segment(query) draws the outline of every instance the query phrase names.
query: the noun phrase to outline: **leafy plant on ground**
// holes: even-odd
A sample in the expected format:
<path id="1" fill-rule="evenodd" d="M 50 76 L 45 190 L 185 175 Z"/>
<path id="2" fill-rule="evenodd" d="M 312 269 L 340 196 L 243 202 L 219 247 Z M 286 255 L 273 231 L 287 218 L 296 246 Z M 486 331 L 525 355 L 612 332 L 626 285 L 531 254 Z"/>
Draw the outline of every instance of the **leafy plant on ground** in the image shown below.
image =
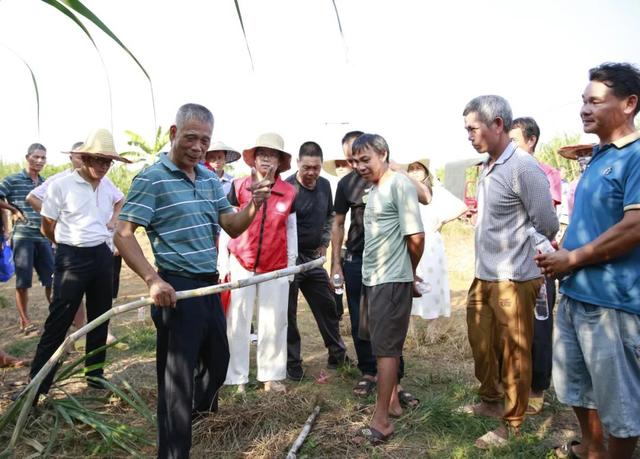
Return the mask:
<path id="1" fill-rule="evenodd" d="M 81 395 L 77 395 L 77 384 L 84 384 L 85 371 L 104 367 L 104 363 L 85 369 L 84 365 L 87 357 L 115 345 L 116 342 L 67 363 L 59 369 L 53 386 L 50 393 L 38 407 L 34 408 L 22 438 L 23 444 L 35 449 L 39 455 L 47 457 L 62 440 L 61 434 L 70 431 L 75 435 L 89 441 L 83 443 L 91 446 L 85 451 L 87 455 L 112 454 L 114 449 L 119 449 L 130 455 L 139 456 L 141 448 L 155 444 L 154 439 L 148 435 L 155 425 L 155 417 L 145 401 L 131 385 L 125 380 L 115 383 L 107 380 L 101 381 L 106 390 L 96 395 L 96 391 L 90 390 Z M 7 444 L 15 422 L 24 402 L 24 394 L 0 417 L 0 439 Z M 138 422 L 124 421 L 122 415 L 133 411 Z M 6 449 L 1 456 L 15 453 Z"/>

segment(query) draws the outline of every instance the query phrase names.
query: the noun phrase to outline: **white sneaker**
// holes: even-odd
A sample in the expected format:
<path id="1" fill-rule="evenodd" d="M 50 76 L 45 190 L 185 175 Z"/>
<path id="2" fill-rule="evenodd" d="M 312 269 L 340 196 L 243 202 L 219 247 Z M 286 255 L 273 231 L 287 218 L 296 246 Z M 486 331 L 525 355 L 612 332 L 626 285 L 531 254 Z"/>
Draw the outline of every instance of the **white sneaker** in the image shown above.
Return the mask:
<path id="1" fill-rule="evenodd" d="M 253 344 L 257 343 L 258 339 L 258 338 L 257 334 L 251 334 L 250 337 L 250 343 Z"/>

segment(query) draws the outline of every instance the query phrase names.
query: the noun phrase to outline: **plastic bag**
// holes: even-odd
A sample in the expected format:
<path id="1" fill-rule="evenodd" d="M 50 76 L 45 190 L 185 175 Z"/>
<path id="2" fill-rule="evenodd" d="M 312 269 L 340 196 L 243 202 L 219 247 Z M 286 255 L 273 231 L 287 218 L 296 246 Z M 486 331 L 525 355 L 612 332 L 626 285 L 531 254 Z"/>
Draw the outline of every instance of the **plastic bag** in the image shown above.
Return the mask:
<path id="1" fill-rule="evenodd" d="M 6 282 L 14 275 L 15 271 L 15 267 L 13 259 L 13 253 L 8 241 L 2 240 L 1 248 L 0 267 L 0 282 Z"/>

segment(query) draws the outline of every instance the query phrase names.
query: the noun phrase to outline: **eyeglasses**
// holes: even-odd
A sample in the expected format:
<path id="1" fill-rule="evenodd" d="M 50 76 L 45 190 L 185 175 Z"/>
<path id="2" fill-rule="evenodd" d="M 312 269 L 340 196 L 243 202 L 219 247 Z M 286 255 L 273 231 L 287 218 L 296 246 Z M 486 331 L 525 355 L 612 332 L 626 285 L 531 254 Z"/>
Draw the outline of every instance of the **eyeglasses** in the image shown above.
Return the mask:
<path id="1" fill-rule="evenodd" d="M 112 166 L 113 162 L 113 160 L 101 158 L 93 157 L 89 159 L 91 160 L 90 161 L 97 165 L 103 166 L 108 168 Z"/>

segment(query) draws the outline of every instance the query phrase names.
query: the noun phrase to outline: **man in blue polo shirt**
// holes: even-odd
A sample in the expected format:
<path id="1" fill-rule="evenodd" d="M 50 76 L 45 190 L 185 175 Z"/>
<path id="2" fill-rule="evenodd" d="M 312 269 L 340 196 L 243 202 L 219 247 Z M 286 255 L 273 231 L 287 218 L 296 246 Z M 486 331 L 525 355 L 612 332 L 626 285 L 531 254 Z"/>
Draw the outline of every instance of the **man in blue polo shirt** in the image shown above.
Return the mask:
<path id="1" fill-rule="evenodd" d="M 560 292 L 564 295 L 558 307 L 554 337 L 553 378 L 558 400 L 572 406 L 581 426 L 582 440 L 569 442 L 557 451 L 565 457 L 594 457 L 631 458 L 640 432 L 640 135 L 634 126 L 634 118 L 640 110 L 640 69 L 629 64 L 606 63 L 589 71 L 590 82 L 583 93 L 581 115 L 584 132 L 598 135 L 600 142 L 594 148 L 592 158 L 576 189 L 574 208 L 562 249 L 552 254 L 535 256 L 538 263 L 547 276 L 569 273 L 562 282 Z M 604 430 L 609 434 L 606 449 Z"/>
<path id="2" fill-rule="evenodd" d="M 20 172 L 6 177 L 0 184 L 0 199 L 6 199 L 8 203 L 22 212 L 24 219 L 15 221 L 12 237 L 12 242 L 16 275 L 16 304 L 19 312 L 21 330 L 26 334 L 38 331 L 37 327 L 30 320 L 27 309 L 28 301 L 28 291 L 31 285 L 34 267 L 45 290 L 47 299 L 51 303 L 51 296 L 52 276 L 54 267 L 53 260 L 53 253 L 50 242 L 40 233 L 41 216 L 25 201 L 29 192 L 44 182 L 40 174 L 46 163 L 46 149 L 42 144 L 36 143 L 29 146 L 26 156 L 27 168 Z"/>
<path id="3" fill-rule="evenodd" d="M 242 211 L 234 213 L 215 174 L 199 164 L 209 146 L 214 122 L 212 113 L 200 104 L 186 104 L 179 109 L 175 123 L 170 129 L 171 150 L 160 155 L 159 161 L 143 170 L 135 177 L 120 216 L 114 241 L 124 260 L 146 283 L 154 303 L 151 314 L 157 330 L 158 432 L 158 458 L 187 458 L 191 445 L 191 428 L 193 416 L 217 410 L 217 394 L 225 379 L 229 357 L 225 318 L 218 294 L 176 301 L 176 292 L 207 286 L 218 282 L 216 238 L 220 228 L 235 238 L 246 229 L 254 218 L 261 204 L 269 197 L 274 175 L 273 169 L 263 181 L 258 181 L 253 169 L 252 200 Z M 150 240 L 157 268 L 157 272 L 146 259 L 134 235 L 138 226 L 144 227 Z"/>

